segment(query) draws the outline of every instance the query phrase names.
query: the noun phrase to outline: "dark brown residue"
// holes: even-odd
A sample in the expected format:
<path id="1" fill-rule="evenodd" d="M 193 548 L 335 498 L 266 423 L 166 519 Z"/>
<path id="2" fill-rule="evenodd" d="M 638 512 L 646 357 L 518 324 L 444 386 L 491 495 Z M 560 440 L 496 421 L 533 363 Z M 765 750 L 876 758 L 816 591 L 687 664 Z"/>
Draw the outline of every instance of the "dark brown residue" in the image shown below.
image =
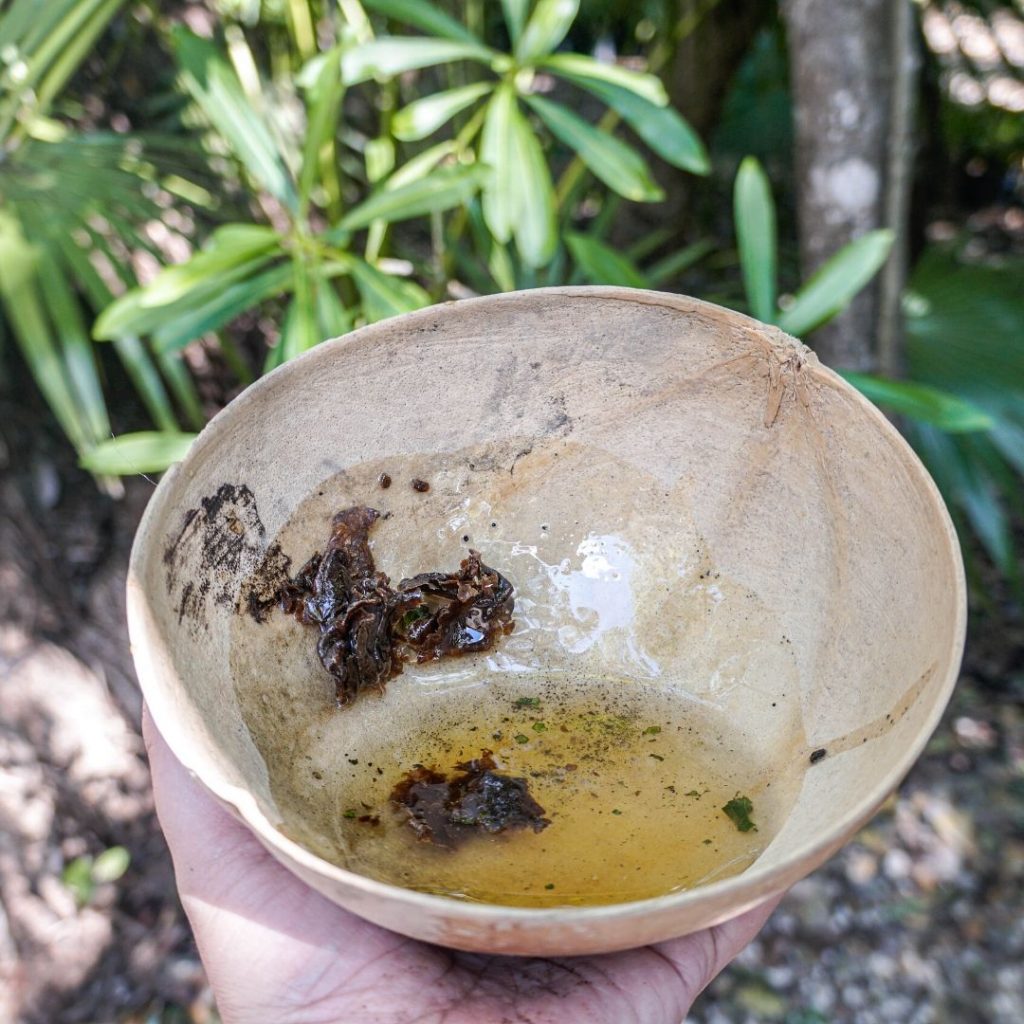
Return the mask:
<path id="1" fill-rule="evenodd" d="M 543 809 L 529 793 L 526 779 L 497 773 L 492 751 L 484 749 L 479 758 L 455 765 L 458 774 L 448 778 L 443 772 L 417 765 L 394 787 L 390 799 L 392 804 L 407 815 L 407 822 L 421 840 L 449 849 L 482 832 L 494 834 L 513 829 L 529 828 L 538 833 L 550 824 Z"/>
<path id="2" fill-rule="evenodd" d="M 259 567 L 244 583 L 240 591 L 239 608 L 247 612 L 256 622 L 264 623 L 270 611 L 279 601 L 282 585 L 288 580 L 291 569 L 291 559 L 284 554 L 279 544 L 274 543 L 268 548 Z"/>
<path id="3" fill-rule="evenodd" d="M 378 478 L 378 484 L 382 489 L 386 489 L 390 487 L 392 483 L 392 477 L 386 472 L 382 472 Z"/>
<path id="4" fill-rule="evenodd" d="M 316 649 L 324 667 L 335 679 L 338 705 L 349 705 L 363 689 L 372 688 L 382 693 L 388 680 L 400 673 L 405 662 L 412 657 L 421 662 L 486 650 L 513 628 L 514 590 L 501 574 L 486 566 L 472 549 L 456 573 L 423 573 L 392 586 L 389 577 L 377 571 L 369 545 L 369 532 L 381 513 L 366 507 L 354 507 L 337 513 L 332 520 L 332 535 L 323 553 L 317 553 L 277 590 L 281 609 L 321 631 Z"/>
<path id="5" fill-rule="evenodd" d="M 260 517 L 252 490 L 244 484 L 224 483 L 214 494 L 200 499 L 199 507 L 186 511 L 179 531 L 168 540 L 163 555 L 168 592 L 175 598 L 180 623 L 187 620 L 197 627 L 204 627 L 208 600 L 224 608 L 234 608 L 238 578 L 247 574 L 259 561 L 263 554 L 266 532 Z"/>
<path id="6" fill-rule="evenodd" d="M 419 478 L 412 479 L 411 485 L 414 490 L 421 493 L 427 493 L 430 489 L 430 483 Z"/>
<path id="7" fill-rule="evenodd" d="M 818 748 L 811 753 L 809 759 L 810 764 L 815 764 L 819 762 L 827 756 L 827 748 Z"/>

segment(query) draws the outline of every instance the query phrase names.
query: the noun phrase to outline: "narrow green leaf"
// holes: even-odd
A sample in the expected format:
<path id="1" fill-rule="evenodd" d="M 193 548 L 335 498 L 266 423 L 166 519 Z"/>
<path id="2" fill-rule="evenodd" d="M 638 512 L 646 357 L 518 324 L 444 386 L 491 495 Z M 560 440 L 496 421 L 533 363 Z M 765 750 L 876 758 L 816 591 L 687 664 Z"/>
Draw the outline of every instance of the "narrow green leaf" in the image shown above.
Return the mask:
<path id="1" fill-rule="evenodd" d="M 340 60 L 340 49 L 336 47 L 326 54 L 320 55 L 324 58 L 308 97 L 308 120 L 299 179 L 299 194 L 303 206 L 307 207 L 319 173 L 325 159 L 330 158 L 334 152 L 335 136 L 344 89 L 341 79 Z"/>
<path id="2" fill-rule="evenodd" d="M 95 357 L 78 302 L 65 276 L 63 267 L 44 253 L 39 261 L 37 278 L 41 294 L 58 337 L 61 352 L 69 381 L 76 397 L 79 409 L 92 437 L 98 439 L 106 437 L 110 430 L 109 419 L 97 368 Z"/>
<path id="3" fill-rule="evenodd" d="M 913 430 L 915 447 L 951 505 L 962 509 L 973 531 L 990 557 L 1009 576 L 1017 570 L 1012 527 L 999 489 L 986 471 L 983 464 L 966 445 L 973 440 L 974 435 L 959 436 L 951 435 L 927 424 L 915 424 Z"/>
<path id="4" fill-rule="evenodd" d="M 281 331 L 282 360 L 287 361 L 319 344 L 323 339 L 320 335 L 316 305 L 311 282 L 304 268 L 297 264 L 295 271 L 294 296 L 286 311 Z"/>
<path id="5" fill-rule="evenodd" d="M 207 246 L 186 262 L 166 268 L 143 290 L 140 301 L 143 308 L 168 305 L 182 298 L 199 286 L 209 286 L 212 281 L 223 280 L 223 274 L 248 264 L 257 258 L 270 253 L 279 246 L 280 239 L 273 229 L 256 225 L 237 224 L 225 226 L 215 231 Z"/>
<path id="6" fill-rule="evenodd" d="M 187 453 L 196 435 L 185 433 L 153 432 L 139 432 L 124 435 L 98 444 L 82 456 L 81 465 L 92 473 L 121 476 L 162 471 L 172 464 L 181 461 Z"/>
<path id="7" fill-rule="evenodd" d="M 465 26 L 444 12 L 438 5 L 427 0 L 362 0 L 365 6 L 397 21 L 414 26 L 431 35 L 447 39 L 479 44 L 477 37 Z"/>
<path id="8" fill-rule="evenodd" d="M 782 330 L 797 336 L 804 336 L 842 311 L 875 275 L 888 258 L 894 239 L 893 232 L 883 229 L 870 232 L 850 243 L 829 259 L 796 294 L 791 305 L 779 315 L 777 323 Z"/>
<path id="9" fill-rule="evenodd" d="M 915 419 L 935 426 L 949 433 L 964 433 L 990 430 L 994 425 L 994 419 L 974 404 L 947 392 L 915 382 L 896 380 L 850 371 L 839 371 L 841 376 L 873 402 Z"/>
<path id="10" fill-rule="evenodd" d="M 564 238 L 573 258 L 587 281 L 594 284 L 602 284 L 636 288 L 646 288 L 650 286 L 641 271 L 627 258 L 606 244 L 586 235 L 574 232 L 566 232 Z"/>
<path id="11" fill-rule="evenodd" d="M 364 147 L 364 159 L 366 167 L 367 179 L 371 184 L 375 184 L 389 174 L 393 170 L 395 162 L 395 147 L 393 139 L 387 135 L 383 135 L 376 138 L 368 140 Z"/>
<path id="12" fill-rule="evenodd" d="M 345 84 L 352 85 L 378 77 L 387 78 L 407 71 L 460 60 L 472 60 L 489 65 L 495 53 L 478 43 L 442 39 L 411 37 L 385 37 L 346 50 L 341 59 L 342 76 Z"/>
<path id="13" fill-rule="evenodd" d="M 329 281 L 322 280 L 317 283 L 316 292 L 316 300 L 317 318 L 320 334 L 324 340 L 341 336 L 349 332 L 353 325 L 353 314 L 343 305 L 333 284 Z"/>
<path id="14" fill-rule="evenodd" d="M 44 5 L 31 4 L 35 9 L 35 16 L 28 25 L 23 27 L 18 46 L 19 52 L 30 60 L 41 60 L 46 56 L 48 49 L 52 60 L 52 53 L 67 43 L 90 17 L 97 7 L 102 6 L 102 0 L 52 0 Z M 25 80 L 34 81 L 29 74 Z M 58 45 L 54 47 L 55 39 Z"/>
<path id="15" fill-rule="evenodd" d="M 51 0 L 45 6 L 34 4 L 33 17 L 27 25 L 22 23 L 20 11 L 14 10 L 2 16 L 5 23 L 9 18 L 18 23 L 17 38 L 4 46 L 15 51 L 2 58 L 2 65 L 18 65 L 19 72 L 16 78 L 9 72 L 3 76 L 3 88 L 0 92 L 0 140 L 7 137 L 19 116 L 25 122 L 44 114 L 50 102 L 78 67 L 90 47 L 121 5 L 121 0 L 79 0 L 73 4 Z"/>
<path id="16" fill-rule="evenodd" d="M 250 225 L 236 225 L 216 231 L 207 248 L 199 252 L 185 263 L 166 268 L 147 286 L 129 291 L 102 312 L 94 327 L 94 338 L 107 339 L 126 334 L 144 334 L 160 328 L 171 318 L 167 308 L 180 301 L 190 307 L 197 307 L 220 294 L 240 279 L 252 276 L 256 271 L 278 255 L 279 238 L 271 229 Z"/>
<path id="17" fill-rule="evenodd" d="M 113 339 L 111 343 L 155 425 L 162 431 L 177 431 L 179 425 L 164 383 L 150 355 L 140 338 L 133 335 L 124 335 Z"/>
<path id="18" fill-rule="evenodd" d="M 664 226 L 647 232 L 623 250 L 628 257 L 639 265 L 640 261 L 664 246 L 667 242 L 676 240 L 680 233 L 678 228 L 668 226 Z"/>
<path id="19" fill-rule="evenodd" d="M 374 38 L 374 31 L 363 5 L 359 0 L 337 0 L 343 21 L 341 36 L 343 42 L 347 45 L 351 43 L 365 44 Z"/>
<path id="20" fill-rule="evenodd" d="M 464 203 L 477 192 L 488 176 L 488 170 L 478 164 L 441 169 L 428 176 L 394 189 L 380 189 L 344 216 L 338 226 L 342 230 L 354 231 L 367 226 L 374 220 L 381 219 L 391 222 L 404 220 L 447 209 Z"/>
<path id="21" fill-rule="evenodd" d="M 526 117 L 514 106 L 512 122 L 513 134 L 511 152 L 513 156 L 512 183 L 518 194 L 515 204 L 518 210 L 513 229 L 517 249 L 528 267 L 541 267 L 550 262 L 557 245 L 556 200 L 550 172 L 542 150 Z"/>
<path id="22" fill-rule="evenodd" d="M 194 381 L 180 353 L 176 352 L 164 352 L 157 350 L 154 354 L 162 373 L 184 416 L 186 424 L 195 430 L 199 430 L 204 426 L 206 418 Z"/>
<path id="23" fill-rule="evenodd" d="M 480 154 L 482 162 L 491 169 L 491 177 L 484 187 L 482 201 L 484 218 L 495 239 L 504 244 L 510 240 L 514 224 L 520 212 L 518 206 L 520 195 L 514 177 L 512 152 L 514 119 L 517 112 L 517 100 L 513 86 L 506 82 L 497 89 L 488 105 L 482 134 Z"/>
<path id="24" fill-rule="evenodd" d="M 767 323 L 774 321 L 777 281 L 777 251 L 775 207 L 767 177 L 755 157 L 747 157 L 741 163 L 735 180 L 734 191 L 734 219 L 746 295 L 753 316 Z"/>
<path id="25" fill-rule="evenodd" d="M 695 264 L 715 250 L 715 243 L 710 239 L 703 239 L 690 244 L 658 261 L 646 269 L 646 276 L 649 283 L 647 287 L 656 287 L 663 284 Z"/>
<path id="26" fill-rule="evenodd" d="M 564 39 L 579 11 L 579 0 L 538 0 L 530 17 L 515 47 L 515 55 L 520 62 L 528 62 L 553 52 Z"/>
<path id="27" fill-rule="evenodd" d="M 313 22 L 313 15 L 306 0 L 288 0 L 288 21 L 296 49 L 303 58 L 307 58 L 316 51 L 316 40 Z"/>
<path id="28" fill-rule="evenodd" d="M 575 83 L 600 99 L 619 114 L 648 146 L 668 163 L 694 174 L 705 175 L 710 172 L 710 161 L 705 146 L 693 129 L 673 107 L 653 103 L 633 89 L 593 77 L 585 77 L 569 71 L 562 65 L 559 69 L 551 68 L 560 76 Z M 572 55 L 558 55 L 549 61 L 561 60 Z"/>
<path id="29" fill-rule="evenodd" d="M 157 427 L 164 431 L 177 431 L 178 425 L 164 384 L 147 350 L 138 337 L 132 334 L 113 338 L 112 344 L 128 375 Z M 64 259 L 83 288 L 93 309 L 102 309 L 113 301 L 112 294 L 83 251 L 72 238 L 66 237 L 60 241 Z M 101 248 L 115 268 L 116 264 L 108 250 Z M 128 277 L 123 268 L 119 268 L 122 280 Z"/>
<path id="30" fill-rule="evenodd" d="M 514 49 L 518 44 L 525 26 L 529 7 L 529 0 L 502 0 L 502 4 L 505 23 Z"/>
<path id="31" fill-rule="evenodd" d="M 34 24 L 44 23 L 44 28 L 52 28 L 52 20 L 57 20 L 66 13 L 67 8 L 71 6 L 71 0 L 64 0 L 63 9 L 61 3 L 50 3 L 41 8 L 37 0 L 14 0 L 9 5 L 5 4 L 5 9 L 0 17 L 0 49 L 6 48 L 22 41 L 23 34 Z"/>
<path id="32" fill-rule="evenodd" d="M 663 107 L 668 104 L 669 98 L 661 80 L 653 74 L 637 72 L 620 66 L 599 61 L 591 57 L 572 53 L 562 53 L 549 56 L 537 62 L 538 66 L 585 86 L 596 84 L 626 90 L 650 105 Z"/>
<path id="33" fill-rule="evenodd" d="M 1024 394 L 1024 347 L 1021 343 L 1021 325 L 1024 321 L 1024 259 L 1007 259 L 1003 265 L 977 264 L 941 247 L 935 246 L 926 250 L 913 270 L 905 303 L 908 371 L 913 377 L 984 402 L 990 408 L 995 401 L 1002 405 L 1006 392 Z"/>
<path id="34" fill-rule="evenodd" d="M 158 352 L 169 353 L 177 350 L 208 332 L 215 331 L 225 326 L 242 314 L 257 307 L 263 302 L 288 290 L 294 281 L 290 263 L 283 263 L 211 292 L 202 302 L 177 304 L 164 310 L 164 315 L 152 331 L 154 346 Z"/>
<path id="35" fill-rule="evenodd" d="M 368 322 L 373 322 L 430 305 L 430 299 L 426 292 L 413 282 L 400 279 L 386 274 L 362 260 L 353 260 L 351 271 L 363 302 L 364 313 Z"/>
<path id="36" fill-rule="evenodd" d="M 113 17 L 124 4 L 124 0 L 107 0 L 97 6 L 88 21 L 77 29 L 68 41 L 59 47 L 57 57 L 48 68 L 36 90 L 34 107 L 37 114 L 45 113 L 83 61 L 94 49 L 97 39 L 103 32 Z"/>
<path id="37" fill-rule="evenodd" d="M 991 438 L 994 445 L 1006 461 L 1016 472 L 1019 476 L 1024 477 L 1024 425 L 1001 419 L 996 421 L 991 433 Z M 1024 396 L 1015 396 L 1015 404 L 1020 408 L 1024 408 Z"/>
<path id="38" fill-rule="evenodd" d="M 487 263 L 488 269 L 495 282 L 502 291 L 514 291 L 517 286 L 515 271 L 507 246 L 493 240 Z"/>
<path id="39" fill-rule="evenodd" d="M 628 199 L 644 202 L 659 201 L 664 198 L 664 193 L 651 177 L 647 164 L 636 150 L 609 134 L 604 133 L 561 106 L 533 95 L 526 98 L 554 135 L 572 151 L 577 154 L 596 176 L 616 192 Z"/>
<path id="40" fill-rule="evenodd" d="M 40 390 L 65 433 L 78 450 L 84 450 L 95 440 L 83 415 L 68 378 L 67 371 L 53 338 L 36 283 L 37 250 L 26 242 L 17 221 L 0 209 L 0 295 L 8 321 L 25 360 Z"/>
<path id="41" fill-rule="evenodd" d="M 296 191 L 283 156 L 277 147 L 268 125 L 250 103 L 234 71 L 214 45 L 179 26 L 172 29 L 172 39 L 184 84 L 204 114 L 223 137 L 257 184 L 264 188 L 289 208 L 295 211 L 298 203 Z"/>
<path id="42" fill-rule="evenodd" d="M 389 189 L 398 188 L 423 178 L 448 157 L 453 155 L 456 151 L 456 146 L 453 141 L 449 140 L 425 149 L 407 161 L 390 176 L 383 186 Z"/>
<path id="43" fill-rule="evenodd" d="M 128 851 L 122 846 L 113 846 L 105 850 L 96 857 L 91 870 L 92 879 L 98 884 L 108 883 L 116 881 L 124 875 L 130 865 L 131 857 Z"/>
<path id="44" fill-rule="evenodd" d="M 391 127 L 396 138 L 405 141 L 414 141 L 426 138 L 455 116 L 492 90 L 494 83 L 480 82 L 434 94 L 412 102 L 394 115 Z"/>

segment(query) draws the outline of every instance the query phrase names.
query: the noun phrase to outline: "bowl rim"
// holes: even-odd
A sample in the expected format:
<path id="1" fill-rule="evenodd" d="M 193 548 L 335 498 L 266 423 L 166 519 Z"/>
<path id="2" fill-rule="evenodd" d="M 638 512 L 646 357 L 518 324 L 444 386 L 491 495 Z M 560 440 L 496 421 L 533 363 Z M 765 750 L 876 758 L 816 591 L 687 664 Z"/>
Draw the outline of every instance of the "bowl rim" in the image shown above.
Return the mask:
<path id="1" fill-rule="evenodd" d="M 267 850 L 287 866 L 290 860 L 306 871 L 365 894 L 480 925 L 515 922 L 541 925 L 630 919 L 716 900 L 734 907 L 717 918 L 721 921 L 785 889 L 821 865 L 872 817 L 913 767 L 940 721 L 959 676 L 967 628 L 967 596 L 965 572 L 955 528 L 937 486 L 907 441 L 881 411 L 834 371 L 823 365 L 797 339 L 733 310 L 687 296 L 614 286 L 560 286 L 516 291 L 445 302 L 370 325 L 322 343 L 260 378 L 218 412 L 201 431 L 183 460 L 166 471 L 147 504 L 132 546 L 126 587 L 128 632 L 140 688 L 151 715 L 174 755 L 224 808 L 248 827 Z M 405 328 L 443 315 L 446 309 L 557 299 L 561 297 L 637 302 L 703 316 L 755 335 L 773 348 L 808 354 L 806 369 L 852 398 L 904 456 L 906 468 L 924 487 L 939 518 L 955 589 L 955 619 L 943 678 L 930 688 L 937 696 L 922 727 L 881 778 L 863 794 L 848 813 L 824 828 L 813 842 L 803 844 L 770 868 L 759 870 L 757 861 L 739 875 L 643 900 L 588 906 L 522 907 L 457 900 L 381 882 L 326 861 L 280 831 L 260 809 L 252 792 L 228 781 L 175 711 L 176 700 L 158 662 L 162 642 L 147 609 L 148 601 L 142 582 L 144 565 L 159 543 L 154 528 L 172 499 L 180 477 L 187 476 L 216 448 L 219 439 L 259 393 L 282 385 L 302 362 L 340 357 L 350 346 L 371 343 L 376 335 L 388 335 L 399 320 Z"/>

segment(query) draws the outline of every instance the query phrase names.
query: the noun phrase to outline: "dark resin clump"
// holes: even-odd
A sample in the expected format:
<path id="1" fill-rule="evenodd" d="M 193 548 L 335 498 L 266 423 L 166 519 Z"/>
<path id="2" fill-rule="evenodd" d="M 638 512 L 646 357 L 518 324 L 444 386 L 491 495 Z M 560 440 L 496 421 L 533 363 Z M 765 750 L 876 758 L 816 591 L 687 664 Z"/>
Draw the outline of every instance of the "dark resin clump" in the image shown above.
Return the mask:
<path id="1" fill-rule="evenodd" d="M 515 591 L 503 576 L 483 563 L 478 552 L 471 551 L 456 573 L 422 573 L 393 587 L 388 577 L 377 571 L 369 545 L 369 531 L 381 513 L 366 507 L 352 507 L 333 516 L 331 537 L 324 551 L 316 554 L 278 591 L 281 609 L 320 630 L 316 653 L 335 681 L 338 705 L 349 705 L 363 689 L 374 688 L 382 693 L 387 681 L 399 673 L 409 657 L 421 662 L 490 649 L 498 637 L 511 631 Z"/>
<path id="2" fill-rule="evenodd" d="M 493 834 L 527 827 L 538 833 L 550 824 L 543 809 L 529 793 L 527 779 L 503 775 L 495 771 L 496 766 L 491 750 L 483 750 L 480 757 L 454 766 L 461 773 L 448 778 L 444 773 L 417 765 L 392 790 L 391 803 L 406 813 L 408 823 L 420 839 L 450 850 L 480 831 Z"/>

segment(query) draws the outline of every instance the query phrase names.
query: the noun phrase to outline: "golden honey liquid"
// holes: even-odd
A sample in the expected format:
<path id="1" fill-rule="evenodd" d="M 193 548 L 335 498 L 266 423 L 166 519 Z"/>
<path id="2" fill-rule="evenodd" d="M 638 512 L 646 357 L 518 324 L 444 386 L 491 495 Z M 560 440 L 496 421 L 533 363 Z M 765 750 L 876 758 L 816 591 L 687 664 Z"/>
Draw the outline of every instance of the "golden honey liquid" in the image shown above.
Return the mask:
<path id="1" fill-rule="evenodd" d="M 654 897 L 739 873 L 751 864 L 783 820 L 787 799 L 777 779 L 746 761 L 713 711 L 657 687 L 628 680 L 580 683 L 527 680 L 517 683 L 506 678 L 433 695 L 423 729 L 391 735 L 375 744 L 373 730 L 350 731 L 343 757 L 319 757 L 315 744 L 295 762 L 290 786 L 306 790 L 301 813 L 285 824 L 286 831 L 327 858 L 360 873 L 393 884 L 464 900 L 533 907 L 604 904 Z M 479 756 L 483 749 L 493 750 L 500 773 L 527 778 L 530 792 L 552 823 L 539 834 L 527 829 L 491 835 L 476 831 L 454 851 L 419 840 L 388 797 L 405 770 L 418 763 L 450 773 L 457 763 Z M 741 832 L 722 808 L 739 793 L 752 799 L 755 830 Z M 380 824 L 358 821 L 360 816 L 377 816 Z"/>
<path id="2" fill-rule="evenodd" d="M 684 484 L 666 492 L 659 480 L 602 450 L 561 441 L 533 447 L 511 438 L 506 445 L 371 461 L 343 468 L 308 495 L 274 539 L 296 568 L 323 546 L 336 510 L 367 504 L 389 514 L 375 525 L 370 542 L 378 568 L 394 580 L 455 565 L 474 547 L 516 587 L 516 629 L 490 652 L 405 668 L 380 697 L 369 691 L 343 710 L 335 707 L 334 684 L 316 655 L 316 632 L 275 611 L 263 622 L 236 616 L 230 650 L 235 694 L 252 744 L 242 750 L 258 783 L 269 787 L 279 828 L 333 864 L 386 882 L 459 899 L 534 907 L 615 903 L 663 895 L 734 875 L 748 867 L 782 828 L 802 780 L 803 729 L 795 666 L 781 642 L 782 627 L 755 592 L 719 574 L 689 514 Z M 388 799 L 396 783 L 417 763 L 445 771 L 490 749 L 504 774 L 523 777 L 552 824 L 544 830 L 474 835 L 453 851 L 420 840 Z M 739 794 L 751 799 L 757 831 L 741 832 L 721 809 Z M 429 492 L 413 491 L 412 478 L 430 480 Z M 377 484 L 382 471 L 395 481 L 386 491 Z M 586 495 L 602 495 L 594 508 Z"/>

